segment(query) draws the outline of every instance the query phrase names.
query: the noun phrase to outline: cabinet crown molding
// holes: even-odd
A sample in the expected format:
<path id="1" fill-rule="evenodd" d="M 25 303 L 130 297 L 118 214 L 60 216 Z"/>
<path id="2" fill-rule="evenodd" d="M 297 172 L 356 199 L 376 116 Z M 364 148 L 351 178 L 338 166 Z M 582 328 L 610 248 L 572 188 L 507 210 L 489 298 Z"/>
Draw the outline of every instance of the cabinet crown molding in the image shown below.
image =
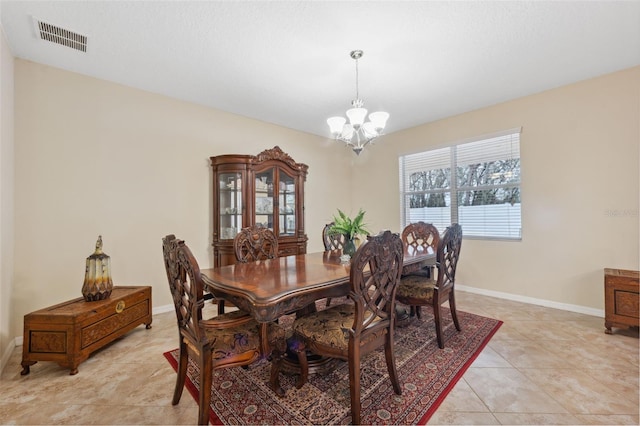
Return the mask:
<path id="1" fill-rule="evenodd" d="M 288 165 L 292 168 L 305 174 L 307 173 L 308 167 L 306 164 L 300 163 L 295 162 L 287 153 L 283 152 L 279 146 L 275 146 L 275 147 L 271 149 L 267 149 L 255 156 L 255 163 L 260 163 L 265 161 L 274 160 L 282 161 Z"/>

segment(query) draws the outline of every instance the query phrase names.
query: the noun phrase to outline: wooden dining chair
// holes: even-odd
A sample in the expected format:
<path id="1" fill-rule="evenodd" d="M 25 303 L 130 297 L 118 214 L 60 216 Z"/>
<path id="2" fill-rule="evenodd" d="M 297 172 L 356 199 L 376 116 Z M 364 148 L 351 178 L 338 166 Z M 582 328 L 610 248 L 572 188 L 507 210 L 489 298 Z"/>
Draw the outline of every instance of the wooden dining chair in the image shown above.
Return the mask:
<path id="1" fill-rule="evenodd" d="M 444 348 L 444 342 L 442 324 L 442 314 L 441 305 L 448 300 L 452 318 L 457 331 L 461 330 L 457 315 L 454 290 L 456 269 L 460 254 L 462 239 L 462 227 L 458 224 L 453 224 L 446 229 L 438 244 L 436 254 L 436 277 L 428 277 L 420 275 L 406 275 L 401 278 L 396 297 L 399 302 L 416 308 L 415 312 L 417 317 L 421 317 L 420 306 L 430 306 L 433 312 L 438 344 L 440 348 Z"/>
<path id="2" fill-rule="evenodd" d="M 278 257 L 278 240 L 271 229 L 257 225 L 244 228 L 234 237 L 234 250 L 237 262 L 246 263 L 252 261 L 271 259 Z"/>
<path id="3" fill-rule="evenodd" d="M 246 263 L 252 261 L 271 259 L 278 257 L 278 242 L 277 238 L 271 229 L 263 227 L 259 225 L 252 226 L 243 228 L 234 238 L 233 244 L 235 256 L 238 263 Z M 221 299 L 217 301 L 218 307 L 218 314 L 223 314 L 225 311 L 225 301 Z"/>
<path id="4" fill-rule="evenodd" d="M 435 254 L 436 252 L 440 237 L 438 230 L 433 224 L 420 221 L 407 225 L 402 232 L 402 239 L 405 246 L 411 248 L 416 251 L 423 251 L 427 253 Z M 434 266 L 427 266 L 408 273 L 415 275 L 421 275 L 428 278 L 433 277 Z"/>
<path id="5" fill-rule="evenodd" d="M 173 235 L 167 235 L 163 240 L 163 255 L 169 286 L 175 306 L 179 336 L 179 356 L 176 382 L 172 402 L 173 406 L 179 403 L 185 384 L 189 358 L 194 359 L 198 367 L 200 388 L 198 400 L 199 411 L 198 418 L 199 425 L 208 424 L 213 370 L 227 367 L 246 366 L 263 357 L 269 357 L 273 360 L 269 385 L 278 395 L 284 395 L 279 383 L 279 371 L 281 360 L 286 348 L 284 331 L 276 323 L 260 324 L 244 312 L 235 311 L 203 321 L 202 310 L 204 305 L 203 284 L 197 262 L 187 245 Z"/>
<path id="6" fill-rule="evenodd" d="M 307 381 L 308 373 L 307 350 L 319 355 L 347 360 L 349 367 L 349 380 L 352 420 L 354 424 L 360 424 L 361 403 L 360 398 L 360 361 L 363 356 L 384 345 L 386 364 L 395 394 L 401 394 L 401 388 L 396 370 L 393 340 L 395 316 L 395 294 L 402 270 L 404 249 L 400 237 L 388 230 L 375 236 L 369 236 L 355 253 L 350 266 L 350 292 L 348 298 L 354 302 L 333 306 L 321 311 L 309 314 L 295 319 L 293 324 L 294 338 L 298 344 L 295 348 L 301 368 L 299 388 Z"/>
<path id="7" fill-rule="evenodd" d="M 345 241 L 345 234 L 336 234 L 330 232 L 331 228 L 334 224 L 334 221 L 325 225 L 322 232 L 322 238 L 324 246 L 325 251 L 343 249 Z"/>
<path id="8" fill-rule="evenodd" d="M 405 248 L 417 251 L 422 251 L 435 255 L 440 237 L 437 229 L 433 224 L 420 221 L 419 222 L 411 223 L 404 228 L 401 235 Z M 424 266 L 418 264 L 407 267 L 403 270 L 403 276 L 408 275 L 416 275 L 430 278 L 434 276 L 434 265 Z M 406 318 L 414 316 L 420 310 L 420 306 L 410 306 L 410 313 Z M 404 324 L 405 322 L 399 318 L 397 324 Z"/>
<path id="9" fill-rule="evenodd" d="M 346 238 L 344 234 L 336 234 L 330 232 L 331 228 L 334 224 L 334 221 L 325 225 L 322 232 L 322 238 L 324 246 L 325 251 L 334 250 L 342 250 L 344 246 L 345 240 Z M 326 307 L 330 306 L 331 298 L 326 298 Z"/>

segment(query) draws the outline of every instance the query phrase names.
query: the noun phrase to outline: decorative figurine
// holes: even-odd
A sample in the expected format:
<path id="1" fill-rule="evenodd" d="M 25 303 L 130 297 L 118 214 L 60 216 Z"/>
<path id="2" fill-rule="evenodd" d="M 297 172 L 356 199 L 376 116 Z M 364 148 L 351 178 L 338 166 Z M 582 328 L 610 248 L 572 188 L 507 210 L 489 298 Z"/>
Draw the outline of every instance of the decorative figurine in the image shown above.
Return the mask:
<path id="1" fill-rule="evenodd" d="M 110 257 L 101 250 L 103 245 L 101 235 L 97 239 L 95 252 L 90 256 L 86 260 L 85 280 L 82 289 L 83 298 L 88 302 L 102 300 L 109 298 L 113 289 L 113 285 L 110 270 Z"/>

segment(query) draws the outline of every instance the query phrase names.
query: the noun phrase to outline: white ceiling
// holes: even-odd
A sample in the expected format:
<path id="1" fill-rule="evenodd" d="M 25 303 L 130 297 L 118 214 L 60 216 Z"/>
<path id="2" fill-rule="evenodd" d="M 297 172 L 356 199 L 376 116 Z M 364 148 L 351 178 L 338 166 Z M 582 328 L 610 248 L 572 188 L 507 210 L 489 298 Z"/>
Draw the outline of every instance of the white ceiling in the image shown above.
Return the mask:
<path id="1" fill-rule="evenodd" d="M 326 117 L 344 114 L 355 94 L 355 63 L 349 56 L 350 50 L 363 49 L 364 55 L 359 61 L 360 95 L 369 111 L 385 110 L 391 114 L 387 128 L 388 133 L 640 64 L 640 1 L 469 1 L 378 1 L 374 2 L 298 1 L 0 1 L 2 27 L 14 56 L 43 64 L 243 115 L 321 136 L 329 136 Z M 37 39 L 33 18 L 89 36 L 87 53 Z"/>

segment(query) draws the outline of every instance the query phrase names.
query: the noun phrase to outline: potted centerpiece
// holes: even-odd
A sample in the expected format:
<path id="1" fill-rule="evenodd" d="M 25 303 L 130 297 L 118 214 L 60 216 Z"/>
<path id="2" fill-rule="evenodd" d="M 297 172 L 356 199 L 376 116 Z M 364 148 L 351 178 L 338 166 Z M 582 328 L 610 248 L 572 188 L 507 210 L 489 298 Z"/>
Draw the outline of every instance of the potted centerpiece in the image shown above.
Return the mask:
<path id="1" fill-rule="evenodd" d="M 351 256 L 355 253 L 356 249 L 354 240 L 359 236 L 366 236 L 370 234 L 364 221 L 365 210 L 359 209 L 358 214 L 352 219 L 339 209 L 338 210 L 338 215 L 334 215 L 333 220 L 333 224 L 329 230 L 329 234 L 341 234 L 345 236 L 345 241 L 343 249 L 343 253 Z"/>

